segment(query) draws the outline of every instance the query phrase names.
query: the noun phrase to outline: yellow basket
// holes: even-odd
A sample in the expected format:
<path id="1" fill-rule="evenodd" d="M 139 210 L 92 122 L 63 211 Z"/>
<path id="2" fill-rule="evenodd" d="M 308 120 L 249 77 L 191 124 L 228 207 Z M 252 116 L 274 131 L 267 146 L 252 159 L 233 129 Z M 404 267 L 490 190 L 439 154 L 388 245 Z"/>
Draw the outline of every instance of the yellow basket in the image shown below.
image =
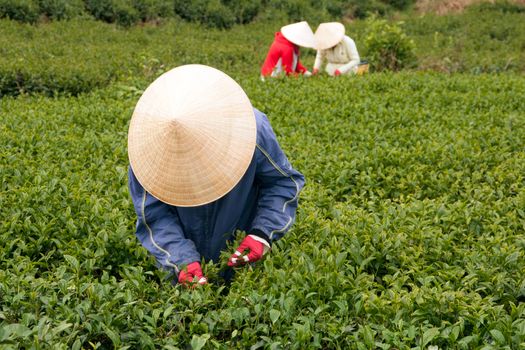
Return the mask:
<path id="1" fill-rule="evenodd" d="M 369 72 L 369 64 L 367 62 L 363 62 L 358 65 L 358 66 L 356 74 L 359 75 L 363 75 Z"/>

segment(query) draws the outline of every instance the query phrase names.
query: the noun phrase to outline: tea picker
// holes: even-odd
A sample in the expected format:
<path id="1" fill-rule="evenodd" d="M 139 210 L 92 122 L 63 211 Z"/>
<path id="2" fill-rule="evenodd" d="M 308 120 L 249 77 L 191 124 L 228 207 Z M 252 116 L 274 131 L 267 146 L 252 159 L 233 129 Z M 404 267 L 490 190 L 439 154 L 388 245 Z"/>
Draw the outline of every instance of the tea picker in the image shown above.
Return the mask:
<path id="1" fill-rule="evenodd" d="M 129 188 L 137 217 L 136 234 L 141 243 L 156 259 L 159 266 L 172 272 L 182 284 L 196 283 L 203 284 L 208 282 L 201 269 L 201 259 L 217 262 L 221 253 L 234 238 L 238 229 L 248 234 L 228 261 L 228 266 L 235 267 L 260 260 L 270 249 L 272 241 L 279 239 L 288 231 L 294 220 L 300 191 L 304 184 L 304 176 L 292 167 L 279 145 L 266 115 L 254 108 L 242 88 L 226 74 L 214 68 L 201 65 L 184 65 L 164 73 L 145 90 L 134 110 L 128 132 Z"/>
<path id="2" fill-rule="evenodd" d="M 299 46 L 310 48 L 314 47 L 314 36 L 310 27 L 306 21 L 301 22 L 295 23 L 283 26 L 279 32 L 275 33 L 274 40 L 270 47 L 265 60 L 261 69 L 261 80 L 265 80 L 266 77 L 279 77 L 283 75 L 297 75 L 301 74 L 307 76 L 312 74 L 301 63 L 299 59 Z"/>
<path id="3" fill-rule="evenodd" d="M 329 75 L 334 76 L 357 74 L 362 74 L 368 72 L 368 65 L 366 61 L 361 61 L 355 42 L 349 36 L 345 35 L 345 28 L 343 24 L 337 22 L 321 23 L 317 29 L 314 35 L 315 48 L 317 49 L 313 70 L 314 75 L 318 74 L 322 64 L 326 60 L 326 65 L 325 70 Z"/>

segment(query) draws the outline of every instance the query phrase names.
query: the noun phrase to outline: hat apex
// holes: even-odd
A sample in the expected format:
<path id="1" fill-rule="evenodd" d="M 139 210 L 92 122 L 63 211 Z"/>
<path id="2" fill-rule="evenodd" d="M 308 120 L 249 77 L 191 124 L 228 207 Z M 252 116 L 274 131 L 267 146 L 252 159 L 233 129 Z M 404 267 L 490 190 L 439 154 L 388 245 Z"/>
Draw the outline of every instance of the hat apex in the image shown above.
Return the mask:
<path id="1" fill-rule="evenodd" d="M 299 46 L 310 48 L 313 48 L 315 43 L 314 38 L 313 32 L 310 27 L 306 21 L 302 21 L 284 26 L 280 30 L 284 37 L 291 42 Z"/>

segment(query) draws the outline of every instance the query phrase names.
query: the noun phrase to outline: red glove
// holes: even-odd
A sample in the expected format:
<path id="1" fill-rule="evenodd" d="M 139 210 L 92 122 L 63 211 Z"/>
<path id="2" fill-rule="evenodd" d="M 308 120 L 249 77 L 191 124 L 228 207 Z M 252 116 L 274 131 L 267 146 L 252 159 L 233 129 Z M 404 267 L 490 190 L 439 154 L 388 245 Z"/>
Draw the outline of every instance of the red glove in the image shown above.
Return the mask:
<path id="1" fill-rule="evenodd" d="M 334 76 L 340 76 L 341 74 L 341 73 L 337 68 L 334 73 Z"/>
<path id="2" fill-rule="evenodd" d="M 193 283 L 197 283 L 201 285 L 206 284 L 208 280 L 204 276 L 199 262 L 193 262 L 189 264 L 183 269 L 179 272 L 178 279 L 179 283 L 183 285 L 189 285 Z"/>
<path id="3" fill-rule="evenodd" d="M 228 266 L 238 266 L 243 265 L 249 262 L 254 262 L 260 260 L 263 256 L 270 248 L 268 243 L 263 239 L 254 235 L 249 235 L 245 237 L 235 252 L 231 256 L 228 261 Z M 248 254 L 241 256 L 248 249 Z"/>

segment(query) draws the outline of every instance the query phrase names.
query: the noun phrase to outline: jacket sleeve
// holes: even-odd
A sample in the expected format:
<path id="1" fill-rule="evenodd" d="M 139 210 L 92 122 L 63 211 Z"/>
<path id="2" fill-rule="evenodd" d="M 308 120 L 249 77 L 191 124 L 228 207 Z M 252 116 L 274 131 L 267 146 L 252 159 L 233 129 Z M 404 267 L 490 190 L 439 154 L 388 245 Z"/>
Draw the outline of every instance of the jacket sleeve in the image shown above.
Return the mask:
<path id="1" fill-rule="evenodd" d="M 269 50 L 262 67 L 261 68 L 261 75 L 264 76 L 269 76 L 272 74 L 273 70 L 277 63 L 281 55 L 276 45 L 272 44 Z"/>
<path id="2" fill-rule="evenodd" d="M 360 61 L 360 57 L 357 50 L 355 42 L 347 36 L 346 35 L 343 39 L 343 44 L 344 44 L 348 54 L 350 58 L 350 61 L 346 64 L 339 68 L 339 71 L 343 74 L 347 73 L 350 70 L 359 65 Z"/>
<path id="3" fill-rule="evenodd" d="M 322 50 L 317 50 L 316 57 L 314 63 L 313 69 L 315 69 L 319 70 L 321 66 L 323 57 L 324 57 L 324 54 Z"/>
<path id="4" fill-rule="evenodd" d="M 279 145 L 275 135 L 266 117 L 263 114 L 264 122 L 257 126 L 259 128 L 256 149 L 257 166 L 255 180 L 259 186 L 258 201 L 255 216 L 249 232 L 259 235 L 263 234 L 270 241 L 281 238 L 289 229 L 294 222 L 298 201 L 299 194 L 304 184 L 304 176 L 292 167 Z"/>
<path id="5" fill-rule="evenodd" d="M 136 234 L 141 243 L 156 259 L 159 265 L 167 270 L 174 269 L 178 275 L 179 266 L 183 266 L 195 261 L 200 261 L 200 256 L 197 251 L 194 243 L 190 240 L 185 238 L 181 224 L 178 215 L 173 207 L 157 199 L 147 192 L 138 181 L 130 166 L 128 175 L 129 183 L 129 188 L 137 217 Z"/>
<path id="6" fill-rule="evenodd" d="M 303 74 L 304 73 L 307 71 L 307 68 L 303 66 L 299 60 L 299 58 L 297 58 L 297 63 L 296 72 Z"/>

